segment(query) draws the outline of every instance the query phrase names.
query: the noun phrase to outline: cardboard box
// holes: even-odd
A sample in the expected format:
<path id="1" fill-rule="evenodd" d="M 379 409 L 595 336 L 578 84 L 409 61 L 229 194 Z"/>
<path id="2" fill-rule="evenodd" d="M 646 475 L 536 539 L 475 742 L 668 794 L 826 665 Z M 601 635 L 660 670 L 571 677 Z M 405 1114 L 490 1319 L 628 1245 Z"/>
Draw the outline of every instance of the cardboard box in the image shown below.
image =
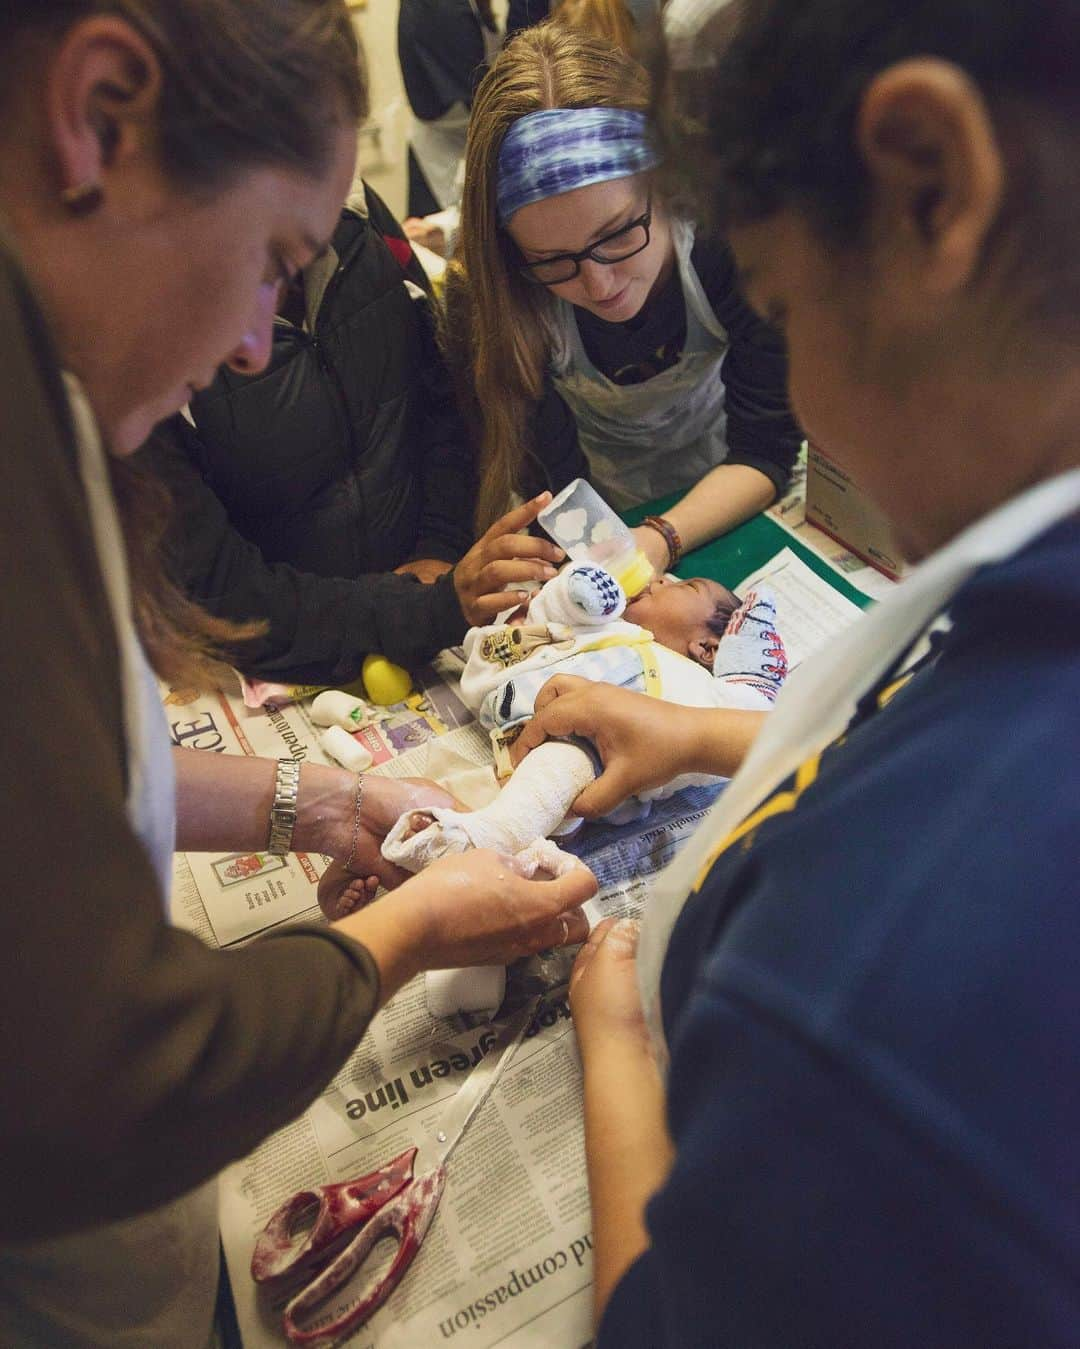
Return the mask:
<path id="1" fill-rule="evenodd" d="M 808 447 L 806 489 L 806 520 L 814 525 L 891 579 L 899 579 L 904 565 L 887 519 L 877 506 L 861 491 L 848 473 L 811 442 Z"/>

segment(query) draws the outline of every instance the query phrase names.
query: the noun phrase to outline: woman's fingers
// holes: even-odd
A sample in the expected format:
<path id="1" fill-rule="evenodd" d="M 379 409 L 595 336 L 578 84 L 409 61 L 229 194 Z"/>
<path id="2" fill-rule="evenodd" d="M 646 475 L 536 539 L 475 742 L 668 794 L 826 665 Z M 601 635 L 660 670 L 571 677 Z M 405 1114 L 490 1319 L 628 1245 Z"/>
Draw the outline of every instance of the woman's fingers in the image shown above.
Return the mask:
<path id="1" fill-rule="evenodd" d="M 570 978 L 570 990 L 572 991 L 586 971 L 591 961 L 602 944 L 607 934 L 618 920 L 614 918 L 609 918 L 604 920 L 591 930 L 574 963 Z"/>
<path id="2" fill-rule="evenodd" d="M 574 801 L 572 809 L 575 814 L 587 819 L 601 818 L 615 809 L 636 792 L 640 786 L 641 769 L 623 759 L 614 759 L 607 762 L 601 775 L 585 788 Z"/>
<path id="3" fill-rule="evenodd" d="M 579 945 L 588 939 L 590 931 L 588 919 L 580 908 L 575 908 L 559 915 L 548 923 L 537 938 L 540 943 L 539 950 L 553 947 Z"/>
<path id="4" fill-rule="evenodd" d="M 534 704 L 535 712 L 539 713 L 548 707 L 558 699 L 573 694 L 596 693 L 596 682 L 580 676 L 562 674 L 555 676 L 546 682 L 538 693 Z M 551 714 L 556 720 L 563 716 L 571 717 L 581 714 L 586 705 L 580 703 L 574 706 L 564 703 L 557 712 Z"/>
<path id="5" fill-rule="evenodd" d="M 481 565 L 488 565 L 501 559 L 532 559 L 549 564 L 559 564 L 566 554 L 552 542 L 526 534 L 511 533 L 483 539 L 480 548 Z"/>
<path id="6" fill-rule="evenodd" d="M 539 513 L 552 499 L 551 493 L 546 491 L 511 510 L 495 521 L 481 537 L 482 541 L 493 539 L 503 534 L 516 532 L 529 526 L 536 518 Z"/>
<path id="7" fill-rule="evenodd" d="M 561 562 L 566 554 L 554 543 L 519 532 L 530 524 L 552 497 L 545 492 L 504 515 L 487 530 L 454 569 L 454 583 L 466 620 L 474 626 L 484 622 L 505 608 L 524 602 L 527 597 L 510 593 L 499 595 L 509 585 L 535 585 L 555 576 L 554 564 Z"/>
<path id="8" fill-rule="evenodd" d="M 501 591 L 512 585 L 527 585 L 534 586 L 552 578 L 556 573 L 555 569 L 544 562 L 527 560 L 502 559 L 486 564 L 478 576 L 475 591 L 475 598 Z"/>

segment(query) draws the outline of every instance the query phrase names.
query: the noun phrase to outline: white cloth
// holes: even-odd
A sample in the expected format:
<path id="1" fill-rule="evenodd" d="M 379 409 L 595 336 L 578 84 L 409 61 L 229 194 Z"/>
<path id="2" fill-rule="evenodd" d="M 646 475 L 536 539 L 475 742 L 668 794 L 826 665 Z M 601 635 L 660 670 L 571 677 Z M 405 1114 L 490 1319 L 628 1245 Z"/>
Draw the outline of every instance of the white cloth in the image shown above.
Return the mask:
<path id="1" fill-rule="evenodd" d="M 551 363 L 552 380 L 576 419 L 580 444 L 588 459 L 594 483 L 612 505 L 621 510 L 675 491 L 689 490 L 728 455 L 721 363 L 729 341 L 707 298 L 690 258 L 694 240 L 694 225 L 675 217 L 671 223 L 678 272 L 686 307 L 686 336 L 682 353 L 675 365 L 636 385 L 618 386 L 597 369 L 585 351 L 572 305 L 560 300 L 555 305 Z"/>
<path id="2" fill-rule="evenodd" d="M 203 1349 L 210 1341 L 219 1270 L 216 1180 L 155 1211 L 68 1237 L 6 1249 L 0 1259 L 0 1343 L 27 1349 Z M 168 732 L 155 681 L 135 634 L 121 532 L 109 483 L 105 455 L 89 404 L 78 382 L 66 377 L 78 443 L 79 463 L 95 543 L 120 650 L 125 734 L 128 754 L 128 812 L 131 824 L 152 859 L 165 896 L 169 891 L 175 824 L 175 788 Z"/>
<path id="3" fill-rule="evenodd" d="M 460 199 L 459 171 L 463 161 L 470 113 L 462 102 L 455 102 L 441 117 L 432 121 L 425 121 L 414 117 L 410 143 L 428 186 L 442 210 L 452 206 Z"/>
<path id="4" fill-rule="evenodd" d="M 975 523 L 916 568 L 892 594 L 791 675 L 742 767 L 688 843 L 656 881 L 642 927 L 638 958 L 638 977 L 646 1017 L 662 1063 L 667 1063 L 660 1000 L 660 975 L 672 929 L 710 851 L 737 826 L 807 758 L 830 743 L 846 728 L 859 698 L 875 685 L 944 611 L 958 590 L 980 567 L 1007 559 L 1080 507 L 1080 469 L 1076 469 L 1035 486 Z"/>

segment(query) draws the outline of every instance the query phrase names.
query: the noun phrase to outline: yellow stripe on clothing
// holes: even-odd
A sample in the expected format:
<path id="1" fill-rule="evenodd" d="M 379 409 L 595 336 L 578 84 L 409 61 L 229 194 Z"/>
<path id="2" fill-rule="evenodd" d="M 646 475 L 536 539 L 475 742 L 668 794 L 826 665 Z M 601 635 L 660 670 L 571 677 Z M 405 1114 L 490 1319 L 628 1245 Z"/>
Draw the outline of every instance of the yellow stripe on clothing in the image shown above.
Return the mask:
<path id="1" fill-rule="evenodd" d="M 713 866 L 721 855 L 735 843 L 749 834 L 767 819 L 794 809 L 801 795 L 816 780 L 822 755 L 818 753 L 805 761 L 797 770 L 793 787 L 776 793 L 767 799 L 738 826 L 729 833 L 707 856 L 694 884 L 694 892 L 700 890 Z"/>

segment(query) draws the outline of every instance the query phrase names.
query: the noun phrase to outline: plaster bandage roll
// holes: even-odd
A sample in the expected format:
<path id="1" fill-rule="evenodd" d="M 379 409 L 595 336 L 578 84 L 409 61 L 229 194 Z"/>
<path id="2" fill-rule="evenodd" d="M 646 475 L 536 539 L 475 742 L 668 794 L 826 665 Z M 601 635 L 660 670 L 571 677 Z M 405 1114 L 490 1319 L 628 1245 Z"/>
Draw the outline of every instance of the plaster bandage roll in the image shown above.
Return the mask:
<path id="1" fill-rule="evenodd" d="M 483 1013 L 490 1017 L 497 1011 L 505 996 L 506 978 L 505 967 L 496 965 L 443 970 L 429 971 L 425 974 L 425 989 L 427 1005 L 432 1016 L 438 1019 L 447 1018 L 462 1012 Z"/>
<path id="2" fill-rule="evenodd" d="M 313 700 L 310 707 L 310 715 L 313 722 L 320 727 L 342 726 L 347 730 L 355 730 L 367 724 L 370 719 L 370 711 L 367 704 L 360 698 L 340 690 L 327 690 L 317 695 Z"/>
<path id="3" fill-rule="evenodd" d="M 472 848 L 488 848 L 514 858 L 523 874 L 532 874 L 539 869 L 558 876 L 574 861 L 547 840 L 547 835 L 562 823 L 576 798 L 598 776 L 592 757 L 578 745 L 550 740 L 531 752 L 517 768 L 495 801 L 479 810 L 465 813 L 442 807 L 405 812 L 387 833 L 381 848 L 383 857 L 410 872 L 418 872 L 442 856 L 462 853 Z M 427 815 L 432 823 L 417 829 L 417 821 Z"/>
<path id="4" fill-rule="evenodd" d="M 370 767 L 373 761 L 373 756 L 369 750 L 361 744 L 343 726 L 335 725 L 320 734 L 318 738 L 321 748 L 336 761 L 351 772 L 360 773 Z"/>

